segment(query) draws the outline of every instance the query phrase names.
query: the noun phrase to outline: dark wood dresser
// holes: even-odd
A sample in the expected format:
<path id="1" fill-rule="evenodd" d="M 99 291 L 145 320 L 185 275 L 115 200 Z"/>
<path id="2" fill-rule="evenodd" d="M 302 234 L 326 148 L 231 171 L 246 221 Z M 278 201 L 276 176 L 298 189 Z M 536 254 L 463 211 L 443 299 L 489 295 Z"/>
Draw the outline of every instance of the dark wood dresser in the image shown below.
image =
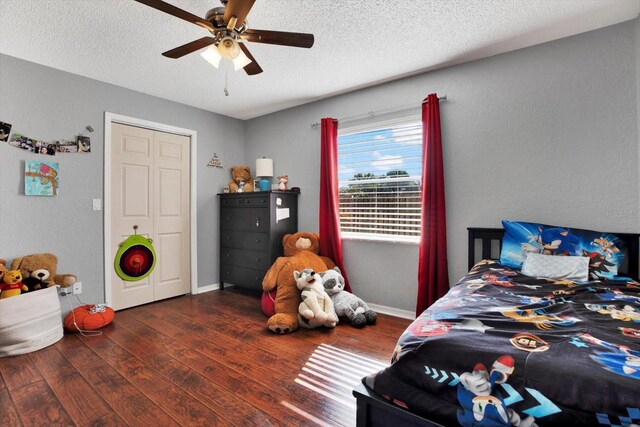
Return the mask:
<path id="1" fill-rule="evenodd" d="M 282 240 L 285 234 L 291 234 L 298 231 L 298 194 L 286 191 L 270 191 L 268 192 L 226 193 L 218 194 L 220 198 L 220 288 L 224 290 L 224 283 L 229 283 L 249 290 L 262 291 L 262 281 L 266 272 L 277 258 L 283 255 Z"/>

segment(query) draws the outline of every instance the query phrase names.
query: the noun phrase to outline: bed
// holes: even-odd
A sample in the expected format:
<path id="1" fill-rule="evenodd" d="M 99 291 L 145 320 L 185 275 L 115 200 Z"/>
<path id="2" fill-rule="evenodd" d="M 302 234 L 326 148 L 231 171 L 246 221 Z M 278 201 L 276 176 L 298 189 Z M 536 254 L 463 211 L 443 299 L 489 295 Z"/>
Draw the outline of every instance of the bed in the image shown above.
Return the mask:
<path id="1" fill-rule="evenodd" d="M 581 425 L 626 426 L 640 423 L 640 284 L 634 280 L 638 278 L 639 234 L 614 233 L 626 248 L 621 254 L 602 251 L 604 260 L 613 255 L 624 260 L 614 276 L 590 277 L 586 280 L 544 279 L 523 275 L 519 269 L 500 264 L 497 256 L 503 248 L 504 229 L 469 228 L 469 273 L 442 298 L 418 317 L 400 337 L 388 368 L 365 378 L 353 393 L 357 400 L 357 426 L 424 426 Z"/>

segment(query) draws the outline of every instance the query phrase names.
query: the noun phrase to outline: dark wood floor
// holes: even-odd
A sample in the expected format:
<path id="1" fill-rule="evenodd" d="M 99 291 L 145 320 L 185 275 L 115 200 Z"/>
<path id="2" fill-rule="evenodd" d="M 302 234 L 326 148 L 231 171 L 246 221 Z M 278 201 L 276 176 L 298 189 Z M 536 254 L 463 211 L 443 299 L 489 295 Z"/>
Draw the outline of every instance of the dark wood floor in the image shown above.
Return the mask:
<path id="1" fill-rule="evenodd" d="M 355 425 L 355 402 L 350 391 L 361 377 L 386 365 L 397 339 L 410 321 L 380 314 L 377 325 L 358 330 L 342 323 L 334 330 L 300 330 L 280 337 L 267 331 L 258 297 L 230 290 L 177 298 L 118 312 L 113 323 L 103 329 L 104 335 L 89 337 L 72 334 L 50 347 L 27 355 L 0 359 L 0 426 L 38 426 L 61 425 L 93 426 L 252 425 L 258 426 L 281 425 Z"/>

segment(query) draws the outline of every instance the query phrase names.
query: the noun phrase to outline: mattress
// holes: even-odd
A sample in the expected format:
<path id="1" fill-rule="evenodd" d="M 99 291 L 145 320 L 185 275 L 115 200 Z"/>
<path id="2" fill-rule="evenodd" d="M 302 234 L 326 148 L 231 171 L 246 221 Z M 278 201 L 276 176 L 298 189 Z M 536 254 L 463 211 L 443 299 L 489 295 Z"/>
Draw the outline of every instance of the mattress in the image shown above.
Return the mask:
<path id="1" fill-rule="evenodd" d="M 58 286 L 48 288 L 16 296 L 10 298 L 0 299 L 0 357 L 19 355 L 35 351 L 55 343 L 63 337 L 63 332 L 61 314 L 61 308 L 57 292 Z"/>
<path id="2" fill-rule="evenodd" d="M 410 325 L 399 339 L 389 367 L 362 380 L 376 393 L 409 411 L 444 425 L 480 426 L 531 425 L 619 425 L 640 424 L 640 284 L 630 279 L 581 282 L 532 278 L 492 261 L 483 261 L 475 266 L 461 281 Z"/>

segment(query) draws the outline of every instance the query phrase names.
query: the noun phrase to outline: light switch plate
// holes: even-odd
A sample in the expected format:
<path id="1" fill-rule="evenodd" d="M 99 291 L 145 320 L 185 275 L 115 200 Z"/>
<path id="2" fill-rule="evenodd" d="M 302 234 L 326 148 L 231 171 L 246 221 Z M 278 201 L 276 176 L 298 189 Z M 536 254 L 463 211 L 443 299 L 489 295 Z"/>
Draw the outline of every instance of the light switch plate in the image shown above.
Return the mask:
<path id="1" fill-rule="evenodd" d="M 92 200 L 93 210 L 96 211 L 100 211 L 102 207 L 101 203 L 101 199 L 97 198 L 99 199 L 94 199 Z"/>

